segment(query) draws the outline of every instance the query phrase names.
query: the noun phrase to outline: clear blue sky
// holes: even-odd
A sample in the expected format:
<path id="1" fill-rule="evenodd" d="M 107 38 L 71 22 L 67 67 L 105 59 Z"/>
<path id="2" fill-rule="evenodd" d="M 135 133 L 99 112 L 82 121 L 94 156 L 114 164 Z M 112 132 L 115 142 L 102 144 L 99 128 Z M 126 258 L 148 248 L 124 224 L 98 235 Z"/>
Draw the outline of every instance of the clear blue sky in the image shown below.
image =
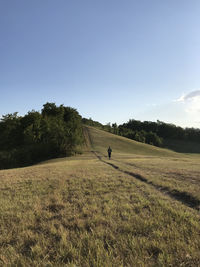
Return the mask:
<path id="1" fill-rule="evenodd" d="M 200 0 L 194 0 L 128 0 L 124 1 L 114 0 L 33 0 L 0 0 L 0 115 L 17 111 L 22 115 L 33 109 L 40 110 L 45 102 L 54 102 L 58 105 L 62 104 L 76 108 L 83 117 L 90 117 L 103 123 L 113 122 L 122 123 L 131 118 L 143 120 L 160 120 L 173 123 L 178 125 L 200 127 L 200 14 Z"/>

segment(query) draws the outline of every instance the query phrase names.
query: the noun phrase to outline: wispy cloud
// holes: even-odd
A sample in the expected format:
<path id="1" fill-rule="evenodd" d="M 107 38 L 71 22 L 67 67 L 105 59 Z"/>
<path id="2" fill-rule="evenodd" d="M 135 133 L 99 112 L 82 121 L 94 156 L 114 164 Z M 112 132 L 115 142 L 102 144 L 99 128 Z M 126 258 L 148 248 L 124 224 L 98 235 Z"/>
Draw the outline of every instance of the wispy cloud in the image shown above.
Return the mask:
<path id="1" fill-rule="evenodd" d="M 183 94 L 181 97 L 174 101 L 175 102 L 184 102 L 188 100 L 195 100 L 196 98 L 200 98 L 200 90 L 196 90 L 194 91 L 193 91 L 187 94 Z"/>
<path id="2" fill-rule="evenodd" d="M 187 94 L 181 96 L 176 102 L 180 102 L 181 103 L 184 105 L 184 109 L 186 113 L 191 114 L 193 119 L 197 117 L 199 117 L 200 113 L 200 90 L 197 90 L 190 92 Z"/>
<path id="3" fill-rule="evenodd" d="M 165 122 L 173 123 L 177 125 L 179 125 L 183 127 L 196 127 L 200 128 L 200 120 L 199 122 L 200 114 L 200 90 L 194 90 L 184 94 L 177 99 L 169 103 L 168 103 L 161 105 L 152 105 L 147 108 L 147 110 L 140 114 L 140 118 L 138 119 L 145 120 L 152 120 L 156 121 L 158 119 Z"/>
<path id="4" fill-rule="evenodd" d="M 186 120 L 188 125 L 191 124 L 195 126 L 199 126 L 199 123 L 196 122 L 199 120 L 200 114 L 200 90 L 194 90 L 186 94 L 184 94 L 179 98 L 175 101 L 174 101 L 177 106 L 180 109 L 182 109 L 182 116 L 185 117 L 185 121 Z"/>

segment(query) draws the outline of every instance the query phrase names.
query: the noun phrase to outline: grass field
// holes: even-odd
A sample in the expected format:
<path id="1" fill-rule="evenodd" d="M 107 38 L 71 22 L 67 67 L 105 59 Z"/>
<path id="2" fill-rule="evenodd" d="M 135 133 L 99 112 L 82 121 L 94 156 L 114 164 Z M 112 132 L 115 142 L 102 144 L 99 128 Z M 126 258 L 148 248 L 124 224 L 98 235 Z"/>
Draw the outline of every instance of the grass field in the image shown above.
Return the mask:
<path id="1" fill-rule="evenodd" d="M 140 143 L 86 126 L 85 131 L 86 144 L 85 153 L 79 156 L 48 161 L 31 167 L 0 171 L 0 266 L 6 266 L 196 266 L 200 266 L 200 155 L 180 154 Z M 113 148 L 112 159 L 108 160 L 106 151 L 109 144 Z"/>

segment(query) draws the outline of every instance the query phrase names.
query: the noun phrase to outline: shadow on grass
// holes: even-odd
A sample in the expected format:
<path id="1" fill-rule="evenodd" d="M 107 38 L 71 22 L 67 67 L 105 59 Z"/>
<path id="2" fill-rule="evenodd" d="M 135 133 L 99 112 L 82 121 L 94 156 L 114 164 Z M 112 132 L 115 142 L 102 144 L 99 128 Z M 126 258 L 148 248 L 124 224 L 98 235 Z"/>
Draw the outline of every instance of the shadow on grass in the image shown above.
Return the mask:
<path id="1" fill-rule="evenodd" d="M 191 142 L 189 141 L 177 140 L 165 139 L 163 143 L 164 148 L 166 148 L 174 151 L 180 153 L 200 153 L 200 143 Z"/>
<path id="2" fill-rule="evenodd" d="M 92 151 L 97 158 L 102 162 L 125 174 L 129 175 L 143 182 L 152 186 L 158 190 L 177 200 L 190 207 L 195 209 L 199 210 L 200 206 L 200 200 L 196 198 L 187 192 L 182 192 L 175 189 L 171 189 L 171 188 L 160 185 L 155 184 L 151 181 L 150 181 L 145 177 L 139 174 L 132 172 L 120 169 L 118 166 L 112 163 L 106 161 L 102 159 L 103 158 L 99 155 L 98 155 L 96 151 Z"/>

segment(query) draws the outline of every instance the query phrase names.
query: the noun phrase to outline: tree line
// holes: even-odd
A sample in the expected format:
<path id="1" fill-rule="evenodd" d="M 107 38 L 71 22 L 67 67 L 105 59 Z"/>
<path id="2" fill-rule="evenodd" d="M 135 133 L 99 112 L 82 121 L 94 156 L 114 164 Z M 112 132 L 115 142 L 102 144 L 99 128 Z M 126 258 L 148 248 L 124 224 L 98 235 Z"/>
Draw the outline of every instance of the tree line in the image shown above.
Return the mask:
<path id="1" fill-rule="evenodd" d="M 3 115 L 0 121 L 0 169 L 6 168 L 10 168 L 29 165 L 43 160 L 62 156 L 71 155 L 74 153 L 78 152 L 78 148 L 83 142 L 82 123 L 82 119 L 76 109 L 62 105 L 58 106 L 54 103 L 48 103 L 43 105 L 43 109 L 39 112 L 33 110 L 29 112 L 24 116 L 18 116 L 17 112 L 11 114 Z"/>
<path id="2" fill-rule="evenodd" d="M 131 119 L 126 123 L 123 124 L 119 126 L 119 131 L 122 135 L 126 134 L 126 131 L 137 132 L 142 134 L 144 132 L 149 133 L 153 133 L 158 136 L 161 140 L 168 139 L 180 140 L 194 142 L 200 143 L 200 129 L 196 128 L 183 128 L 179 126 L 177 126 L 173 124 L 167 123 L 157 120 L 157 122 L 146 121 L 142 122 L 138 120 Z M 162 141 L 161 144 L 162 146 Z"/>
<path id="3" fill-rule="evenodd" d="M 91 119 L 82 118 L 76 109 L 62 105 L 58 106 L 54 103 L 48 103 L 43 105 L 43 109 L 39 112 L 34 110 L 30 111 L 24 116 L 18 116 L 17 112 L 10 114 L 3 115 L 0 121 L 0 169 L 17 167 L 21 166 L 25 166 L 47 159 L 63 156 L 71 155 L 80 151 L 80 147 L 84 141 L 82 129 L 82 124 L 88 125 L 119 135 L 141 142 L 157 146 L 164 146 L 166 140 L 179 140 L 192 142 L 200 144 L 200 129 L 192 128 L 184 128 L 159 121 L 155 122 L 147 121 L 142 122 L 138 120 L 131 119 L 126 123 L 119 125 L 115 123 L 111 124 L 109 123 L 105 125 Z"/>

